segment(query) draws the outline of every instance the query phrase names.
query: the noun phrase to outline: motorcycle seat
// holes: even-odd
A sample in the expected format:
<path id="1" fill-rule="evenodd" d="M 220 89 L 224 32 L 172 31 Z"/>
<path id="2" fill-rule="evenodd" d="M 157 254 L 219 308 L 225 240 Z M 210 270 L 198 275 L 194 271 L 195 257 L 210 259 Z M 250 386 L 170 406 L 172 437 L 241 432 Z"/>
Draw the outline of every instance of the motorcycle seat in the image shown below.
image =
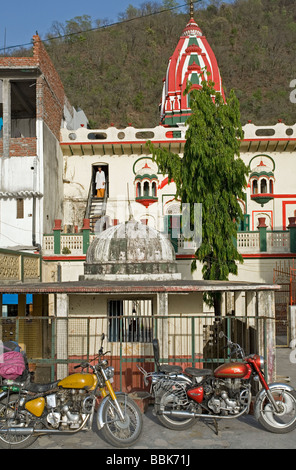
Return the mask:
<path id="1" fill-rule="evenodd" d="M 56 388 L 60 380 L 57 381 L 43 384 L 39 383 L 29 383 L 28 387 L 26 387 L 28 391 L 35 393 L 42 393 L 47 392 Z"/>
<path id="2" fill-rule="evenodd" d="M 211 376 L 212 374 L 212 370 L 210 369 L 200 369 L 192 367 L 189 367 L 185 369 L 185 372 L 195 377 L 202 377 Z"/>
<path id="3" fill-rule="evenodd" d="M 177 374 L 183 372 L 182 368 L 181 366 L 169 365 L 162 365 L 159 367 L 159 371 L 165 373 L 173 373 Z"/>

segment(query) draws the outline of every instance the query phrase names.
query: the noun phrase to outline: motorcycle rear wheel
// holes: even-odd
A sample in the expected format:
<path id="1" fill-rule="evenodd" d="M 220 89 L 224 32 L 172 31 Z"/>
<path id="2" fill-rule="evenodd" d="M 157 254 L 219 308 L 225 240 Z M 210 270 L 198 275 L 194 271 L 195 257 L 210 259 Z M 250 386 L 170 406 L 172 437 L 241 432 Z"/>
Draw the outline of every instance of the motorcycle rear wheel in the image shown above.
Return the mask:
<path id="1" fill-rule="evenodd" d="M 0 427 L 1 429 L 9 427 L 20 426 L 20 419 L 14 419 L 15 411 L 17 410 L 18 402 L 18 394 L 13 394 L 8 397 L 4 398 L 0 403 Z M 32 434 L 16 434 L 9 432 L 5 434 L 0 433 L 0 448 L 7 449 L 23 449 L 28 447 L 34 443 L 38 437 Z"/>
<path id="2" fill-rule="evenodd" d="M 280 387 L 269 390 L 280 409 L 278 414 L 274 409 L 266 394 L 258 400 L 256 400 L 254 408 L 254 414 L 259 423 L 267 430 L 274 433 L 282 434 L 287 433 L 296 428 L 296 397 L 288 391 Z"/>
<path id="3" fill-rule="evenodd" d="M 164 393 L 161 398 L 159 403 L 156 407 L 156 415 L 161 424 L 162 424 L 169 429 L 174 430 L 185 430 L 191 428 L 196 422 L 196 417 L 177 417 L 160 414 L 161 413 L 160 409 L 167 412 L 174 411 L 178 405 L 177 399 L 171 391 L 167 391 L 169 392 Z M 180 411 L 187 411 L 181 408 Z"/>
<path id="4" fill-rule="evenodd" d="M 126 395 L 118 395 L 117 400 L 125 418 L 124 422 L 120 421 L 115 405 L 111 398 L 105 402 L 102 412 L 103 420 L 105 424 L 101 430 L 104 439 L 113 446 L 122 448 L 134 445 L 141 435 L 143 424 L 142 414 L 137 404 Z"/>

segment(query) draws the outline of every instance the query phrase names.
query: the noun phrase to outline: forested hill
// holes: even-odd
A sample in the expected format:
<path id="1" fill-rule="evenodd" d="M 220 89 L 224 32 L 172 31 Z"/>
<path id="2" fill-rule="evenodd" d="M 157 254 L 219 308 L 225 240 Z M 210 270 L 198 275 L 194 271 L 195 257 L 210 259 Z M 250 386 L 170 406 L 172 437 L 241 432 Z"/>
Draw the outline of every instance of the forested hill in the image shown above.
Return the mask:
<path id="1" fill-rule="evenodd" d="M 112 122 L 118 127 L 124 127 L 130 123 L 136 127 L 153 127 L 159 123 L 159 111 L 158 107 L 162 92 L 162 85 L 169 59 L 190 16 L 177 9 L 143 17 L 148 14 L 179 3 L 173 0 L 143 3 L 140 10 L 131 6 L 119 17 L 122 23 L 90 32 L 63 37 L 67 34 L 104 25 L 104 19 L 91 18 L 87 16 L 77 17 L 62 24 L 56 22 L 46 38 L 60 36 L 60 38 L 46 42 L 47 49 L 59 73 L 71 104 L 84 110 L 94 128 L 108 127 Z M 296 123 L 296 105 L 290 102 L 291 82 L 296 76 L 296 0 L 238 0 L 224 4 L 216 0 L 198 7 L 196 2 L 194 17 L 205 35 L 217 58 L 226 95 L 233 87 L 240 102 L 242 125 L 250 120 L 256 124 L 274 125 L 279 119 L 290 125 Z"/>

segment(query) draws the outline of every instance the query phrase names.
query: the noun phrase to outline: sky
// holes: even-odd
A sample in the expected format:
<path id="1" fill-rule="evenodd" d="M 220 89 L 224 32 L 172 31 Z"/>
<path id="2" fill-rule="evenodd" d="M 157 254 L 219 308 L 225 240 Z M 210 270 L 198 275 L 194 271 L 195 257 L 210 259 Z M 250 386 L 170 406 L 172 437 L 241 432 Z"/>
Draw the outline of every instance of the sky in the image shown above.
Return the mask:
<path id="1" fill-rule="evenodd" d="M 42 40 L 48 32 L 55 21 L 63 24 L 67 21 L 77 16 L 88 15 L 94 20 L 108 18 L 110 23 L 117 21 L 119 13 L 123 13 L 130 4 L 137 8 L 146 0 L 87 0 L 86 2 L 79 0 L 55 0 L 36 2 L 36 0 L 18 0 L 12 1 L 6 0 L 2 0 L 0 22 L 0 48 L 20 45 L 30 43 L 37 30 Z M 185 0 L 179 0 L 179 5 L 186 4 Z M 156 0 L 161 4 L 161 0 Z"/>

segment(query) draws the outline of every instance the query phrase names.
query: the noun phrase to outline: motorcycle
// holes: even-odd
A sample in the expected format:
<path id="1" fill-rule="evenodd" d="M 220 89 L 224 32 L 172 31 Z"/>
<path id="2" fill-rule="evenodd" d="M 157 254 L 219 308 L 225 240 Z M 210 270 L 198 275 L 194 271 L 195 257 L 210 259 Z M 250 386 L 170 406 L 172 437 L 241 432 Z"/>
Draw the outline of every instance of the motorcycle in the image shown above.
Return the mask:
<path id="1" fill-rule="evenodd" d="M 104 356 L 109 352 L 103 352 L 103 342 L 105 335 L 101 337 L 102 342 L 99 352 L 92 362 L 97 361 L 95 365 L 85 362 L 74 367 L 81 368 L 81 372 L 70 375 L 61 380 L 46 384 L 38 384 L 30 381 L 30 377 L 22 382 L 15 380 L 3 380 L 1 385 L 0 402 L 0 448 L 25 448 L 33 444 L 39 436 L 57 434 L 74 433 L 91 430 L 98 396 L 101 396 L 102 400 L 97 410 L 97 426 L 105 440 L 115 447 L 125 447 L 132 446 L 138 439 L 142 431 L 142 414 L 136 403 L 124 393 L 115 393 L 112 385 L 114 373 L 114 368 L 110 366 Z M 92 373 L 84 372 L 84 369 L 90 369 Z"/>
<path id="2" fill-rule="evenodd" d="M 218 338 L 226 338 L 230 358 L 235 355 L 237 360 L 223 363 L 214 370 L 188 367 L 183 371 L 173 369 L 177 366 L 165 366 L 162 370 L 158 362 L 159 353 L 154 345 L 157 369 L 155 372 L 146 372 L 141 366 L 137 366 L 144 376 L 144 382 L 147 387 L 150 383 L 150 393 L 154 398 L 154 414 L 165 427 L 174 430 L 186 430 L 195 424 L 197 418 L 208 418 L 213 420 L 218 431 L 216 419 L 233 419 L 249 413 L 252 399 L 252 380 L 261 382 L 261 390 L 257 393 L 254 404 L 254 415 L 258 422 L 267 430 L 274 433 L 287 433 L 296 428 L 296 392 L 292 386 L 282 383 L 267 383 L 264 377 L 264 358 L 256 354 L 246 356 L 242 347 L 238 344 L 233 342 L 221 331 Z"/>

